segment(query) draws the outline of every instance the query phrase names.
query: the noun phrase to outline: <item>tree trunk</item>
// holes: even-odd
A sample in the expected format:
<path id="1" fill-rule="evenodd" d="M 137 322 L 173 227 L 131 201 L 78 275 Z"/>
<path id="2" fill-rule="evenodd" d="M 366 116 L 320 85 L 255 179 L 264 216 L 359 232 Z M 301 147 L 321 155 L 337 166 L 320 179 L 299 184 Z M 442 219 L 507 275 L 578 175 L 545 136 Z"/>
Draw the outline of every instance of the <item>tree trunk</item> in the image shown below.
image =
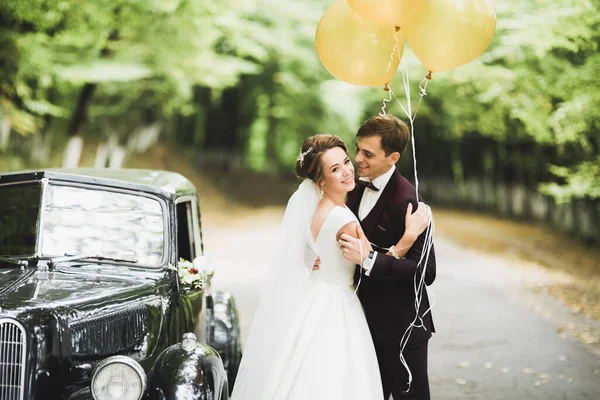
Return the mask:
<path id="1" fill-rule="evenodd" d="M 63 161 L 63 167 L 68 168 L 75 168 L 79 166 L 79 162 L 83 145 L 83 131 L 88 122 L 88 109 L 93 97 L 93 95 L 97 86 L 95 83 L 86 83 L 81 89 L 76 107 L 71 119 L 68 134 L 71 138 L 65 150 Z"/>
<path id="2" fill-rule="evenodd" d="M 254 90 L 258 86 L 262 84 L 262 79 L 258 81 L 259 76 L 251 75 L 244 75 L 240 78 L 240 82 L 237 87 L 239 88 L 239 102 L 238 121 L 237 131 L 238 137 L 238 148 L 245 160 L 248 153 L 248 147 L 249 143 L 251 126 L 258 118 L 258 114 L 257 97 Z"/>
<path id="3" fill-rule="evenodd" d="M 52 134 L 51 130 L 53 121 L 53 117 L 49 114 L 45 114 L 43 125 L 39 135 L 40 142 L 40 146 L 36 152 L 33 156 L 39 164 L 44 165 L 48 163 L 50 153 L 51 149 L 52 139 Z M 56 99 L 56 91 L 52 86 L 48 93 L 48 100 L 50 103 L 54 103 Z"/>
<path id="4" fill-rule="evenodd" d="M 153 145 L 157 143 L 163 126 L 163 122 L 155 122 L 136 128 L 134 131 L 128 138 L 126 146 L 129 153 L 144 153 L 150 149 Z"/>
<path id="5" fill-rule="evenodd" d="M 205 88 L 199 96 L 200 101 L 204 108 L 206 117 L 204 120 L 204 134 L 203 149 L 215 149 L 219 148 L 219 132 L 218 128 L 219 122 L 218 110 L 213 103 L 212 88 Z"/>
<path id="6" fill-rule="evenodd" d="M 456 185 L 462 186 L 464 183 L 464 169 L 461 156 L 461 148 L 460 144 L 454 141 L 450 144 L 451 148 L 451 167 L 453 175 L 453 180 Z"/>
<path id="7" fill-rule="evenodd" d="M 195 86 L 193 90 L 193 101 L 196 106 L 196 112 L 191 117 L 192 121 L 191 123 L 192 135 L 190 144 L 196 147 L 202 147 L 204 142 L 206 133 L 205 130 L 207 109 L 204 103 L 204 98 L 206 97 L 208 88 L 199 86 Z"/>
<path id="8" fill-rule="evenodd" d="M 98 146 L 97 150 L 94 164 L 94 168 L 98 168 L 98 169 L 106 167 L 108 162 L 108 150 L 106 144 L 102 143 L 101 142 Z"/>
<path id="9" fill-rule="evenodd" d="M 75 135 L 70 138 L 64 152 L 63 157 L 63 162 L 62 164 L 63 168 L 76 168 L 79 166 L 79 162 L 83 146 L 83 138 L 79 135 Z"/>
<path id="10" fill-rule="evenodd" d="M 208 102 L 209 106 L 205 121 L 205 128 L 204 149 L 211 150 L 206 155 L 210 154 L 210 158 L 213 163 L 227 169 L 236 168 L 240 167 L 242 159 L 237 135 L 238 117 L 238 88 L 228 88 L 223 91 L 219 104 L 215 105 L 212 101 Z"/>
<path id="11" fill-rule="evenodd" d="M 9 148 L 8 147 L 10 143 L 10 135 L 11 129 L 10 122 L 8 118 L 9 117 L 5 117 L 1 119 L 0 120 L 0 151 L 4 151 Z"/>
<path id="12" fill-rule="evenodd" d="M 221 104 L 220 108 L 222 113 L 223 118 L 221 127 L 222 129 L 222 133 L 223 147 L 227 150 L 237 154 L 240 150 L 239 146 L 240 142 L 238 134 L 239 95 L 237 86 L 232 88 L 225 89 L 221 98 Z"/>
<path id="13" fill-rule="evenodd" d="M 234 153 L 239 149 L 238 144 L 239 142 L 237 137 L 238 97 L 237 88 L 229 88 L 224 90 L 221 96 L 219 104 L 210 103 L 210 111 L 206 120 L 206 130 L 207 134 L 205 138 L 204 145 L 205 148 L 216 149 Z"/>
<path id="14" fill-rule="evenodd" d="M 88 109 L 93 97 L 93 95 L 98 85 L 94 83 L 85 83 L 80 92 L 77 104 L 72 116 L 68 132 L 69 137 L 70 136 L 82 135 L 84 128 L 88 121 Z"/>
<path id="15" fill-rule="evenodd" d="M 109 163 L 108 168 L 122 168 L 125 161 L 127 155 L 127 151 L 125 147 L 120 145 L 116 145 L 111 149 L 109 156 Z"/>
<path id="16" fill-rule="evenodd" d="M 265 84 L 264 88 L 269 100 L 267 119 L 267 133 L 265 155 L 266 153 L 266 166 L 268 171 L 275 170 L 279 167 L 279 158 L 277 148 L 278 135 L 277 124 L 277 120 L 274 114 L 274 111 L 276 107 L 275 98 L 275 87 L 274 76 L 278 71 L 278 63 L 272 63 L 266 67 L 265 76 Z"/>
<path id="17" fill-rule="evenodd" d="M 76 107 L 72 115 L 69 127 L 68 134 L 71 138 L 65 152 L 63 163 L 64 166 L 77 167 L 79 163 L 81 152 L 83 145 L 83 140 L 82 136 L 89 119 L 88 113 L 89 107 L 92 101 L 94 93 L 97 87 L 97 83 L 85 83 L 80 92 Z M 119 33 L 118 29 L 113 29 L 109 35 L 108 41 L 115 41 L 119 40 Z M 110 48 L 106 47 L 100 51 L 101 58 L 109 58 L 112 54 Z M 120 14 L 120 9 L 118 6 L 114 11 L 115 15 Z"/>

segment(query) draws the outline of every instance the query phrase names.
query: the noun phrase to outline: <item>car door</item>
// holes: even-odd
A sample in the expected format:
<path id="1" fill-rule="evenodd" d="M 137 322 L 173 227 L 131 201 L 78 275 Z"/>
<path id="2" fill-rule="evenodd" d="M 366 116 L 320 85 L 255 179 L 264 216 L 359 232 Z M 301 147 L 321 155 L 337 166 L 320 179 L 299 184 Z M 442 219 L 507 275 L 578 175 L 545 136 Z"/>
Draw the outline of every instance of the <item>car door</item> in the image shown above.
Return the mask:
<path id="1" fill-rule="evenodd" d="M 176 203 L 177 225 L 177 260 L 184 259 L 188 261 L 192 261 L 197 257 L 201 256 L 203 249 L 200 227 L 198 202 L 196 196 L 183 196 L 178 199 Z M 208 286 L 201 290 L 195 289 L 186 289 L 181 286 L 180 293 L 180 303 L 178 309 L 178 337 L 187 332 L 194 332 L 199 339 L 203 340 L 205 336 L 205 317 L 204 312 L 205 298 Z"/>

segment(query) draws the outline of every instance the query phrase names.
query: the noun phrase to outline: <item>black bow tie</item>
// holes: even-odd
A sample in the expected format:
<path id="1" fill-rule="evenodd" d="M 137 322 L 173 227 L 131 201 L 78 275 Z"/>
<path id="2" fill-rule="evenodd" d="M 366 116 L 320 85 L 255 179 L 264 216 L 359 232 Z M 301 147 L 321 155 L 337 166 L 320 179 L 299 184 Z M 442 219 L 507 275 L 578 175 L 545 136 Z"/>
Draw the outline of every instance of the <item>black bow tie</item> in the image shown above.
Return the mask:
<path id="1" fill-rule="evenodd" d="M 378 189 L 371 181 L 359 180 L 358 179 L 358 184 L 363 187 L 368 188 L 374 191 L 379 191 L 379 187 Z"/>

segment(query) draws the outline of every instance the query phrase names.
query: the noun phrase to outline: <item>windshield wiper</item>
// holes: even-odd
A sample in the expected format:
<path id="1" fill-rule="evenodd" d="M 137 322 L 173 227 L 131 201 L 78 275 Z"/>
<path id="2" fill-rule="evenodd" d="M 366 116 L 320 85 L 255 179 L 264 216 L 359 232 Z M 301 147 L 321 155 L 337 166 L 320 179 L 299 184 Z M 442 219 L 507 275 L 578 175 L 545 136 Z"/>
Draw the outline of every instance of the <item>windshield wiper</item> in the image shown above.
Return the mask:
<path id="1" fill-rule="evenodd" d="M 7 257 L 0 256 L 0 262 L 4 262 L 10 264 L 17 265 L 23 267 L 27 267 L 29 264 L 30 263 L 26 260 L 19 259 L 15 258 Z"/>
<path id="2" fill-rule="evenodd" d="M 108 257 L 97 255 L 64 255 L 66 256 L 50 258 L 47 264 L 51 267 L 58 263 L 72 261 L 86 260 L 90 259 L 102 261 L 129 262 L 127 263 L 138 263 L 138 260 L 124 259 L 118 258 Z"/>

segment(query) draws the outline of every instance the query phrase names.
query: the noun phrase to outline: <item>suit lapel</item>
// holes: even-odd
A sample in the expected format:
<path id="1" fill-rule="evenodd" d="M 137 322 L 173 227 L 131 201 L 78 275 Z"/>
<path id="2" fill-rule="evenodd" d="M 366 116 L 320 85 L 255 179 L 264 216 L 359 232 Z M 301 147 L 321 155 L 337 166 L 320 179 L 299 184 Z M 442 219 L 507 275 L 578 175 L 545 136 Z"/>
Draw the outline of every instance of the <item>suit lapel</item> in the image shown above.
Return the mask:
<path id="1" fill-rule="evenodd" d="M 395 170 L 376 203 L 372 209 L 361 222 L 362 227 L 365 234 L 368 238 L 372 234 L 379 220 L 381 215 L 390 202 L 397 188 L 399 172 Z M 357 209 L 358 211 L 358 204 Z"/>

